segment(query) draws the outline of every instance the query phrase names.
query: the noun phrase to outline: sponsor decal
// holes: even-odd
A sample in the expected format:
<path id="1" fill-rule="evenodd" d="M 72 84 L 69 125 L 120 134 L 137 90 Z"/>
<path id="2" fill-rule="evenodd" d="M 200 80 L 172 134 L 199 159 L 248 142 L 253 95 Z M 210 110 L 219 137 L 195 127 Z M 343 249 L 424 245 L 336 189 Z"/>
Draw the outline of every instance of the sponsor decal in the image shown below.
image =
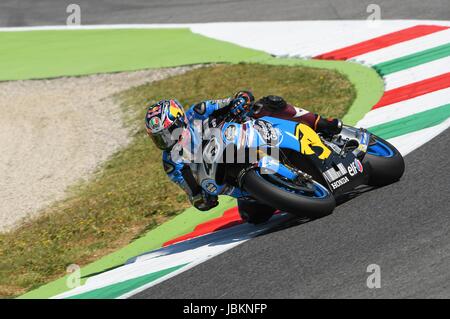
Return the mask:
<path id="1" fill-rule="evenodd" d="M 223 105 L 226 105 L 230 103 L 230 99 L 228 98 L 226 99 L 219 99 L 211 100 L 212 103 Z"/>
<path id="2" fill-rule="evenodd" d="M 147 114 L 147 118 L 149 118 L 155 114 L 156 113 L 160 112 L 160 108 L 161 109 L 159 105 L 153 107 L 149 109 L 148 108 Z"/>
<path id="3" fill-rule="evenodd" d="M 344 176 L 344 177 L 332 183 L 331 184 L 331 188 L 332 186 L 333 190 L 338 188 L 349 182 L 349 178 L 346 176 Z"/>
<path id="4" fill-rule="evenodd" d="M 202 188 L 209 193 L 215 195 L 217 194 L 218 187 L 217 186 L 214 182 L 213 180 L 207 179 L 209 180 L 204 180 L 202 183 Z"/>
<path id="5" fill-rule="evenodd" d="M 253 125 L 254 128 L 261 136 L 267 143 L 275 143 L 278 141 L 279 135 L 277 131 L 272 125 L 271 123 L 261 120 L 256 120 Z"/>
<path id="6" fill-rule="evenodd" d="M 209 119 L 204 120 L 208 122 L 208 126 L 211 128 L 216 128 L 218 126 L 217 121 L 217 119 L 215 118 L 207 118 Z"/>
<path id="7" fill-rule="evenodd" d="M 172 120 L 175 120 L 176 118 L 184 115 L 184 110 L 173 101 L 171 100 L 170 102 L 169 113 Z"/>
<path id="8" fill-rule="evenodd" d="M 367 151 L 367 143 L 368 135 L 367 133 L 363 133 L 361 136 L 361 137 L 358 148 L 360 151 L 365 152 Z"/>
<path id="9" fill-rule="evenodd" d="M 231 141 L 233 141 L 236 136 L 237 129 L 235 125 L 229 125 L 225 131 L 224 133 L 226 140 Z"/>
<path id="10" fill-rule="evenodd" d="M 354 162 L 353 162 L 349 165 L 347 169 L 350 176 L 354 176 L 359 173 L 362 173 L 363 171 L 363 166 L 359 160 L 357 159 L 355 159 Z"/>
<path id="11" fill-rule="evenodd" d="M 355 159 L 354 162 L 356 166 L 356 168 L 358 171 L 358 172 L 362 173 L 363 171 L 363 166 L 361 162 L 357 159 Z"/>
<path id="12" fill-rule="evenodd" d="M 332 182 L 338 179 L 347 174 L 347 170 L 346 169 L 342 163 L 338 163 L 337 166 L 338 170 L 336 170 L 333 167 L 329 169 L 323 173 L 327 181 L 331 183 Z"/>
<path id="13" fill-rule="evenodd" d="M 303 116 L 309 113 L 310 113 L 310 112 L 304 109 L 296 107 L 294 107 L 294 108 L 296 112 L 296 113 L 293 117 L 295 118 Z"/>
<path id="14" fill-rule="evenodd" d="M 159 118 L 158 117 L 154 117 L 150 119 L 149 124 L 149 125 L 152 130 L 156 130 L 160 128 L 161 122 Z"/>
<path id="15" fill-rule="evenodd" d="M 366 137 L 367 133 L 364 133 L 361 135 L 360 144 L 366 144 Z"/>
<path id="16" fill-rule="evenodd" d="M 363 144 L 361 144 L 358 146 L 358 150 L 363 151 L 361 152 L 366 152 L 367 150 L 367 145 Z"/>

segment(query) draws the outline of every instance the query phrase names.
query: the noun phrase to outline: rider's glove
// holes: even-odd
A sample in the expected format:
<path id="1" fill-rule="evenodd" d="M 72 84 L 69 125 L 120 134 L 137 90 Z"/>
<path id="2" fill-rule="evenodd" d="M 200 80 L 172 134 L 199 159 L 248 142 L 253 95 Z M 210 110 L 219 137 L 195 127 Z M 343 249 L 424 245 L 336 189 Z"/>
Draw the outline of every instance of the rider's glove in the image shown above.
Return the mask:
<path id="1" fill-rule="evenodd" d="M 255 99 L 253 93 L 250 91 L 240 91 L 235 94 L 234 99 L 239 98 L 243 98 L 245 99 L 247 104 L 250 105 L 251 105 L 254 103 Z"/>
<path id="2" fill-rule="evenodd" d="M 240 97 L 240 98 L 233 99 L 230 103 L 230 111 L 233 116 L 240 116 L 244 115 L 248 112 L 248 108 L 247 101 L 243 98 Z"/>
<path id="3" fill-rule="evenodd" d="M 212 195 L 209 194 L 204 191 L 203 191 L 196 195 L 191 197 L 190 200 L 193 206 L 199 210 L 203 211 L 207 211 L 217 206 L 218 204 L 218 196 Z"/>

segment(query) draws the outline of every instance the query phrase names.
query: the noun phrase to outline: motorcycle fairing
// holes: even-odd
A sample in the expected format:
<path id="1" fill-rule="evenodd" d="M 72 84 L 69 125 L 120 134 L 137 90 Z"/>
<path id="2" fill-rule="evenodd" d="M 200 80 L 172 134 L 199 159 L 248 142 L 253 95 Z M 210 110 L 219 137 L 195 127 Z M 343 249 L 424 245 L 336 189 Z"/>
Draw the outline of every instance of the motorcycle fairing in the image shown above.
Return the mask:
<path id="1" fill-rule="evenodd" d="M 255 120 L 251 120 L 241 124 L 231 122 L 225 123 L 222 129 L 223 140 L 225 144 L 234 144 L 239 148 L 275 147 L 289 149 L 299 152 L 305 155 L 316 155 L 320 160 L 324 160 L 330 155 L 331 151 L 328 147 L 324 145 L 319 136 L 308 125 L 287 120 L 271 117 L 262 117 L 261 119 Z"/>
<path id="2" fill-rule="evenodd" d="M 336 197 L 352 191 L 359 185 L 367 183 L 370 170 L 370 167 L 364 167 L 360 159 L 351 152 L 348 152 L 345 157 L 333 152 L 326 162 L 321 166 L 319 168 L 329 188 Z"/>
<path id="3" fill-rule="evenodd" d="M 361 148 L 342 156 L 337 152 L 328 147 L 314 130 L 305 124 L 272 117 L 264 117 L 257 120 L 250 120 L 241 124 L 233 122 L 224 123 L 221 129 L 221 139 L 216 135 L 205 144 L 204 152 L 208 153 L 206 157 L 211 158 L 211 149 L 217 148 L 212 161 L 198 165 L 193 165 L 200 177 L 199 183 L 203 183 L 205 190 L 211 194 L 226 194 L 235 197 L 243 196 L 242 190 L 236 189 L 231 191 L 223 185 L 215 184 L 215 171 L 217 167 L 216 157 L 223 152 L 229 144 L 233 144 L 238 151 L 244 149 L 262 149 L 266 148 L 289 149 L 300 153 L 305 156 L 305 160 L 310 160 L 322 174 L 329 188 L 336 196 L 353 190 L 355 186 L 360 185 L 368 176 L 367 169 L 363 167 L 357 155 L 366 150 L 370 137 L 370 133 L 354 130 L 344 131 L 344 135 L 351 136 L 361 144 Z M 264 166 L 268 164 L 260 161 L 254 164 Z M 334 179 L 329 176 L 338 177 Z M 290 174 L 286 171 L 286 175 Z M 208 182 L 204 182 L 207 178 Z"/>

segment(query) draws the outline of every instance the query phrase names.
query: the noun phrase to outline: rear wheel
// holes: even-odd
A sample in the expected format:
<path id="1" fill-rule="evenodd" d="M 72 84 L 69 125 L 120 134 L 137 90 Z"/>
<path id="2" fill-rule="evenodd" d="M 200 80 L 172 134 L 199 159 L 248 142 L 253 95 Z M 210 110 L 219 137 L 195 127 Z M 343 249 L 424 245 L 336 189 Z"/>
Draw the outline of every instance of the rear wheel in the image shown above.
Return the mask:
<path id="1" fill-rule="evenodd" d="M 312 180 L 309 181 L 295 182 L 288 180 L 277 174 L 261 174 L 258 168 L 247 171 L 242 177 L 241 181 L 243 188 L 254 198 L 259 202 L 276 209 L 296 215 L 301 217 L 316 218 L 328 215 L 332 212 L 336 205 L 334 197 L 328 189 L 320 184 Z"/>
<path id="2" fill-rule="evenodd" d="M 242 219 L 246 222 L 257 225 L 266 222 L 274 215 L 275 209 L 269 206 L 262 204 L 255 200 L 248 198 L 243 199 L 238 199 L 238 205 L 239 213 Z"/>
<path id="3" fill-rule="evenodd" d="M 373 140 L 369 145 L 367 153 L 364 158 L 363 162 L 369 165 L 371 169 L 369 180 L 369 185 L 374 186 L 384 186 L 398 181 L 403 175 L 405 168 L 404 159 L 400 153 L 393 145 L 379 137 L 372 135 Z"/>

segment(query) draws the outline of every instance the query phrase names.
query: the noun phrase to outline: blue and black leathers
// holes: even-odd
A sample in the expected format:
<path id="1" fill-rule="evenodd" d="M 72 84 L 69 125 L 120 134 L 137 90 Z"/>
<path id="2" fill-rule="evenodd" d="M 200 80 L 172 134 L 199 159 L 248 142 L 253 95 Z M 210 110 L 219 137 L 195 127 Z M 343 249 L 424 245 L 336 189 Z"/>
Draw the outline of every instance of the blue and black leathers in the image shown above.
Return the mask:
<path id="1" fill-rule="evenodd" d="M 191 202 L 197 209 L 205 211 L 217 206 L 218 202 L 218 198 L 203 191 L 196 181 L 188 165 L 187 165 L 180 160 L 172 159 L 171 153 L 168 151 L 164 151 L 162 157 L 164 168 L 169 178 L 183 189 L 188 195 Z M 218 116 L 222 113 L 229 112 L 230 104 L 233 100 L 229 97 L 228 99 L 218 100 L 207 100 L 191 106 L 186 112 L 186 116 L 188 121 L 188 129 L 193 131 L 194 121 L 198 120 L 202 121 L 209 118 Z"/>

